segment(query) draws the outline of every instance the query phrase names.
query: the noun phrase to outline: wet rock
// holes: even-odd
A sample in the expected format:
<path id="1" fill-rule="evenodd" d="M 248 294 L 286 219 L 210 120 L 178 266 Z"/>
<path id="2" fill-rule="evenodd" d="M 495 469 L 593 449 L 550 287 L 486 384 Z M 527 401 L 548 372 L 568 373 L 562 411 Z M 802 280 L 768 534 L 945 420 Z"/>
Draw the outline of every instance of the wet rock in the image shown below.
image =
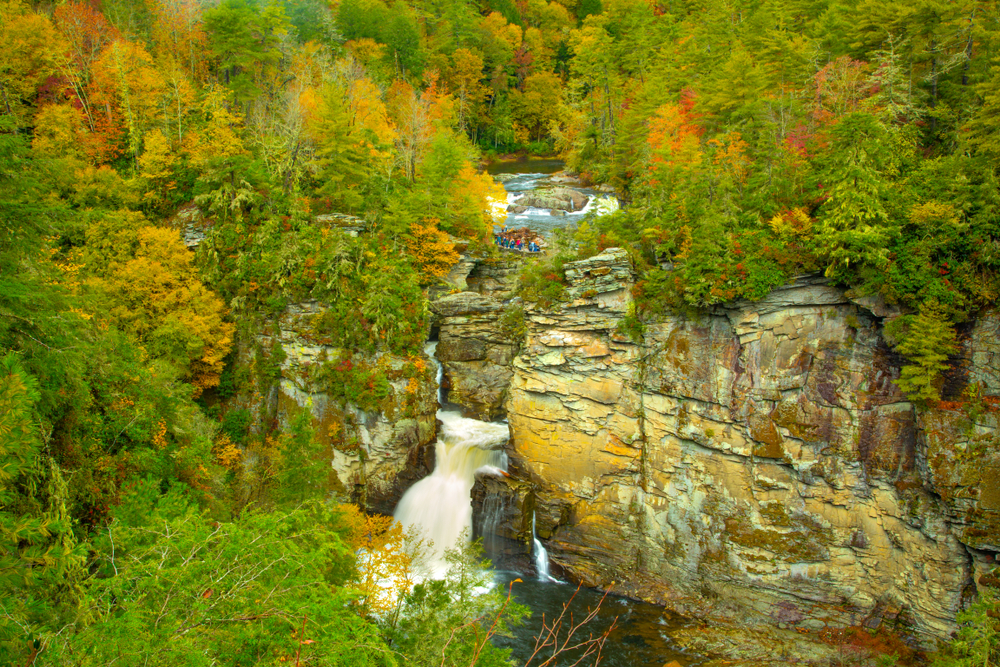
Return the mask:
<path id="1" fill-rule="evenodd" d="M 433 302 L 430 307 L 437 317 L 439 325 L 439 342 L 436 355 L 443 366 L 446 384 L 449 388 L 448 400 L 467 408 L 484 419 L 493 419 L 503 414 L 503 402 L 512 372 L 511 361 L 516 351 L 516 343 L 507 337 L 499 324 L 503 306 L 496 298 L 473 292 L 463 292 L 445 296 Z"/>
<path id="2" fill-rule="evenodd" d="M 550 175 L 549 180 L 555 184 L 565 186 L 581 186 L 582 184 L 578 176 L 578 175 L 563 171 Z"/>
<path id="3" fill-rule="evenodd" d="M 583 210 L 590 198 L 581 192 L 565 187 L 535 189 L 517 200 L 517 205 L 526 207 L 566 211 L 570 212 Z"/>
<path id="4" fill-rule="evenodd" d="M 531 529 L 532 497 L 530 484 L 503 477 L 481 475 L 477 478 L 472 490 L 472 500 L 474 523 L 474 537 L 482 537 L 487 557 L 493 561 L 495 566 L 514 565 L 520 563 L 527 565 L 530 560 L 532 537 Z"/>

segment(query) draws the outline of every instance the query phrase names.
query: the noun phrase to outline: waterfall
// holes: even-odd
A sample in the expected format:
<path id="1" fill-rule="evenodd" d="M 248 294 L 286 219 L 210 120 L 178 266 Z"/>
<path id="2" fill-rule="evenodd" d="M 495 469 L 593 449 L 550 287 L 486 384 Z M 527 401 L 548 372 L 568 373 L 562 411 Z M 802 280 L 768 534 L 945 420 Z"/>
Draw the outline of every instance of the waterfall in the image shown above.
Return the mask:
<path id="1" fill-rule="evenodd" d="M 556 581 L 550 574 L 548 557 L 547 552 L 537 536 L 535 522 L 535 514 L 533 511 L 532 520 L 533 549 L 538 579 L 543 582 Z"/>
<path id="2" fill-rule="evenodd" d="M 488 474 L 501 474 L 507 468 L 507 457 L 502 447 L 509 437 L 508 427 L 504 424 L 489 423 L 463 417 L 457 412 L 439 410 L 437 416 L 443 425 L 435 447 L 436 462 L 434 471 L 407 490 L 397 506 L 393 516 L 407 529 L 416 526 L 431 544 L 428 555 L 428 575 L 441 577 L 447 569 L 443 552 L 457 546 L 460 539 L 470 540 L 472 535 L 472 517 L 471 492 L 477 471 Z M 441 366 L 433 355 L 437 343 L 429 343 L 425 350 L 438 366 L 438 387 L 440 403 Z"/>
<path id="3" fill-rule="evenodd" d="M 488 491 L 483 499 L 480 515 L 473 520 L 477 519 L 477 534 L 482 537 L 485 554 L 496 565 L 498 561 L 503 555 L 504 541 L 497 536 L 502 522 L 507 516 L 510 510 L 509 497 L 505 494 L 492 491 Z"/>
<path id="4" fill-rule="evenodd" d="M 443 365 L 436 359 L 436 349 L 439 341 L 433 341 L 427 343 L 424 347 L 424 351 L 431 359 L 434 363 L 436 368 L 436 397 L 439 406 L 444 404 L 443 385 Z"/>

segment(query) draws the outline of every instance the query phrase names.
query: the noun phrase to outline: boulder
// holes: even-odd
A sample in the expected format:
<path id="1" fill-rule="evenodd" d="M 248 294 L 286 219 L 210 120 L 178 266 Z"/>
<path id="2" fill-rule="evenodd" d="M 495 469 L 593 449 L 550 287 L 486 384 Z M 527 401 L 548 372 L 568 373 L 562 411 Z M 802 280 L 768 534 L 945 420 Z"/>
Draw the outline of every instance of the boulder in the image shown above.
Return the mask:
<path id="1" fill-rule="evenodd" d="M 563 187 L 553 187 L 555 188 L 537 189 L 527 194 L 516 201 L 518 206 L 567 211 L 567 212 L 580 211 L 585 207 L 589 200 L 588 196 L 574 189 Z"/>

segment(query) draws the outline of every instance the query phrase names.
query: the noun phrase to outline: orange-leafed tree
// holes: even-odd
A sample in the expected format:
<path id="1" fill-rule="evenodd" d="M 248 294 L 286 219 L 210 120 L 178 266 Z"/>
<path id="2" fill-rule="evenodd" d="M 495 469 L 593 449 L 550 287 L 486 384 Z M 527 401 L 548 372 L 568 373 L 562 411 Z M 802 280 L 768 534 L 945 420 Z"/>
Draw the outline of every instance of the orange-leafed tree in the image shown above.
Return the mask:
<path id="1" fill-rule="evenodd" d="M 187 76 L 197 80 L 203 79 L 207 71 L 207 63 L 206 58 L 208 42 L 201 19 L 201 3 L 196 0 L 152 0 L 151 7 L 154 20 L 152 25 L 151 38 L 153 49 L 159 60 L 181 68 Z"/>
<path id="2" fill-rule="evenodd" d="M 86 116 L 91 132 L 98 132 L 99 123 L 91 104 L 87 87 L 90 80 L 92 67 L 106 47 L 120 37 L 118 30 L 108 22 L 104 16 L 87 2 L 73 1 L 58 6 L 53 13 L 54 24 L 67 43 L 64 55 L 60 63 L 60 73 L 69 84 Z"/>
<path id="3" fill-rule="evenodd" d="M 685 95 L 679 104 L 666 104 L 658 108 L 649 122 L 649 132 L 647 141 L 650 153 L 647 168 L 647 184 L 654 187 L 661 186 L 682 172 L 689 172 L 701 166 L 703 156 L 701 142 L 702 129 L 695 123 L 692 113 L 693 97 Z"/>
<path id="4" fill-rule="evenodd" d="M 143 137 L 160 115 L 166 86 L 149 53 L 139 44 L 122 40 L 115 40 L 106 47 L 93 65 L 91 83 L 89 87 L 91 104 L 102 110 L 102 114 L 107 116 L 109 127 L 119 123 L 127 143 L 128 151 L 135 160 L 141 151 Z"/>

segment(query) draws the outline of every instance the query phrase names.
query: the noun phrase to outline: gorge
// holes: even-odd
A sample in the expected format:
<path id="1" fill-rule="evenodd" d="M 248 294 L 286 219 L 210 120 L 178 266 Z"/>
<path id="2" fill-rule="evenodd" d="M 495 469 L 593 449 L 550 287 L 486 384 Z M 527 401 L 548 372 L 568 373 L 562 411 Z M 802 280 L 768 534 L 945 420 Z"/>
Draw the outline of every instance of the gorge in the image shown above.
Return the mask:
<path id="1" fill-rule="evenodd" d="M 1000 4 L 973 0 L 704 3 L 631 0 L 0 0 L 0 520 L 0 664 L 71 666 L 216 664 L 372 667 L 537 667 L 532 640 L 568 604 L 575 619 L 599 602 L 598 637 L 618 618 L 603 656 L 610 667 L 720 667 L 803 664 L 819 667 L 983 667 L 1000 664 L 1000 95 Z M 411 537 L 420 525 L 434 546 L 423 560 Z"/>
<path id="2" fill-rule="evenodd" d="M 976 387 L 982 409 L 971 415 L 944 402 L 934 409 L 916 409 L 896 387 L 901 361 L 884 341 L 884 323 L 899 313 L 877 300 L 854 298 L 822 277 L 804 275 L 758 302 L 736 301 L 694 316 L 674 315 L 646 324 L 640 335 L 625 335 L 621 325 L 630 312 L 635 275 L 627 252 L 611 247 L 591 258 L 566 264 L 566 301 L 546 308 L 512 298 L 519 258 L 465 258 L 449 277 L 454 291 L 431 302 L 439 380 L 454 408 L 482 419 L 508 421 L 498 427 L 438 412 L 448 442 L 459 422 L 490 427 L 481 445 L 495 450 L 472 459 L 457 492 L 437 492 L 437 508 L 453 507 L 452 537 L 473 524 L 472 509 L 457 499 L 473 497 L 475 532 L 492 545 L 493 559 L 529 567 L 539 539 L 560 577 L 654 604 L 718 628 L 713 639 L 677 631 L 674 640 L 699 652 L 742 655 L 750 644 L 770 656 L 765 645 L 787 646 L 767 632 L 786 629 L 799 648 L 837 627 L 888 628 L 927 648 L 955 631 L 955 616 L 1000 553 L 1000 459 L 990 445 L 998 426 L 993 397 L 1000 393 L 999 318 L 987 313 L 963 333 L 961 353 L 954 356 L 945 399 Z M 391 509 L 408 480 L 429 472 L 431 404 L 425 399 L 412 423 L 405 438 L 377 436 L 369 425 L 364 440 L 370 463 L 340 452 L 334 467 L 347 488 L 364 486 L 371 507 Z M 502 468 L 496 447 L 506 441 L 509 477 L 471 473 L 485 463 Z M 726 646 L 729 630 L 756 629 L 738 650 Z M 438 470 L 413 487 L 443 482 Z M 406 522 L 414 521 L 404 501 L 395 514 Z M 513 332 L 510 320 L 522 317 L 523 331 Z M 449 462 L 438 442 L 437 466 Z M 377 424 L 371 414 L 358 423 Z"/>

